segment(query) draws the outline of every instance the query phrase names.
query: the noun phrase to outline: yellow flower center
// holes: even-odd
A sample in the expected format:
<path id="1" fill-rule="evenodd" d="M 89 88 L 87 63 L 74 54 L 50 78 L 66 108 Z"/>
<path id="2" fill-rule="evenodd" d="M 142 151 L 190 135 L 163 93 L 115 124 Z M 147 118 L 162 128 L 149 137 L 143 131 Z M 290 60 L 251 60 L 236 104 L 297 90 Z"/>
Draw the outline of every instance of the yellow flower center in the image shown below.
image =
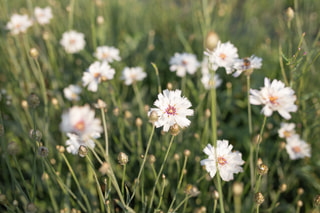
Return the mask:
<path id="1" fill-rule="evenodd" d="M 109 57 L 109 54 L 107 53 L 102 53 L 102 58 L 105 59 Z"/>
<path id="2" fill-rule="evenodd" d="M 278 102 L 276 102 L 278 98 L 277 96 L 271 96 L 273 95 L 269 96 L 269 100 L 272 104 L 276 104 Z"/>
<path id="3" fill-rule="evenodd" d="M 74 128 L 79 131 L 83 131 L 85 128 L 85 124 L 83 120 L 82 120 L 78 122 L 74 125 Z"/>
<path id="4" fill-rule="evenodd" d="M 219 57 L 223 60 L 225 60 L 226 56 L 226 54 L 222 53 L 220 53 Z"/>
<path id="5" fill-rule="evenodd" d="M 296 153 L 297 153 L 301 152 L 301 148 L 298 146 L 296 146 L 291 149 Z"/>
<path id="6" fill-rule="evenodd" d="M 96 79 L 100 77 L 102 75 L 99 73 L 94 73 L 94 78 L 96 78 Z"/>
<path id="7" fill-rule="evenodd" d="M 218 157 L 218 163 L 223 166 L 223 165 L 227 164 L 227 160 L 223 157 Z"/>
<path id="8" fill-rule="evenodd" d="M 284 131 L 283 133 L 286 139 L 287 138 L 291 136 L 291 133 L 288 131 Z"/>

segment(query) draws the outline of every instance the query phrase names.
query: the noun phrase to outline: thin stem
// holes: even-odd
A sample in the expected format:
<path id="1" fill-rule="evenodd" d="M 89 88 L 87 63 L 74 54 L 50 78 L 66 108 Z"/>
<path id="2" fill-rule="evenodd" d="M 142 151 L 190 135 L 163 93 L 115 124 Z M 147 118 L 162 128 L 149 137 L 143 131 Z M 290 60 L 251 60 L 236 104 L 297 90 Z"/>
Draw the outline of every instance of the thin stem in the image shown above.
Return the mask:
<path id="1" fill-rule="evenodd" d="M 160 197 L 159 203 L 157 209 L 157 210 L 160 209 L 163 198 L 164 191 L 165 185 L 165 178 L 163 178 L 162 187 Z M 170 208 L 169 209 L 170 211 Z"/>
<path id="2" fill-rule="evenodd" d="M 247 75 L 247 92 L 248 104 L 247 102 L 248 108 L 248 119 L 249 133 L 251 139 L 252 133 L 252 119 L 251 112 L 250 95 L 250 75 L 251 74 Z M 250 143 L 250 174 L 251 186 L 251 190 L 253 190 L 255 181 L 254 174 L 254 162 L 253 157 L 254 149 L 254 145 L 251 140 Z"/>
<path id="3" fill-rule="evenodd" d="M 141 116 L 144 117 L 145 117 L 146 114 L 144 110 L 144 107 L 141 95 L 136 83 L 135 81 L 132 85 L 137 99 L 138 105 L 139 103 L 139 108 Z"/>
<path id="4" fill-rule="evenodd" d="M 259 174 L 258 180 L 256 184 L 255 192 L 256 194 L 259 190 L 261 182 L 262 177 L 263 176 Z"/>
<path id="5" fill-rule="evenodd" d="M 103 125 L 105 136 L 105 151 L 106 157 L 107 159 L 109 155 L 108 144 L 108 134 L 106 122 L 104 108 L 101 108 L 101 113 L 102 117 Z"/>
<path id="6" fill-rule="evenodd" d="M 251 137 L 252 134 L 252 123 L 251 112 L 250 97 L 249 99 L 250 95 L 250 75 L 247 75 L 247 90 L 248 106 L 248 117 L 249 133 Z"/>
<path id="7" fill-rule="evenodd" d="M 123 166 L 122 181 L 121 187 L 121 191 L 124 197 L 124 188 L 125 176 L 126 168 L 126 164 L 124 165 Z"/>
<path id="8" fill-rule="evenodd" d="M 75 0 L 71 0 L 70 4 L 69 7 L 70 5 L 69 18 L 68 16 L 69 20 L 67 21 L 69 21 L 69 25 L 68 26 L 69 30 L 71 30 L 73 26 L 73 16 L 74 10 Z"/>
<path id="9" fill-rule="evenodd" d="M 265 116 L 263 122 L 260 132 L 257 145 L 256 154 L 256 160 L 257 162 L 258 158 L 260 143 L 262 142 L 263 133 L 267 118 L 267 116 Z"/>
<path id="10" fill-rule="evenodd" d="M 178 205 L 172 212 L 171 210 L 172 213 L 177 211 L 181 206 L 182 204 L 188 201 L 190 197 L 193 197 L 191 195 L 187 195 L 183 201 L 179 204 Z"/>
<path id="11" fill-rule="evenodd" d="M 157 78 L 158 88 L 158 93 L 161 93 L 162 89 L 161 88 L 160 80 L 159 73 L 157 66 L 153 63 L 151 63 L 151 64 L 155 70 Z"/>

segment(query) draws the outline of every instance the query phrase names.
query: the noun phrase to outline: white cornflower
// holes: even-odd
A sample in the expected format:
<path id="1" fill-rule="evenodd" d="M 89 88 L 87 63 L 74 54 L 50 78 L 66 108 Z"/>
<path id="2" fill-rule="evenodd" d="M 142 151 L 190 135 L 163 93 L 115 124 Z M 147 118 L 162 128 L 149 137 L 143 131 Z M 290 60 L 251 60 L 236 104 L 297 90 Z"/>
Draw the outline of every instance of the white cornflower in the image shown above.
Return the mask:
<path id="1" fill-rule="evenodd" d="M 84 146 L 87 147 L 87 146 L 92 149 L 95 147 L 95 144 L 93 140 L 91 139 L 84 140 L 79 137 L 78 135 L 70 133 L 67 133 L 67 135 L 69 138 L 66 142 L 67 149 L 66 147 L 67 152 L 71 153 L 75 155 L 77 155 L 79 150 L 80 146 Z M 94 138 L 93 136 L 92 138 Z"/>
<path id="2" fill-rule="evenodd" d="M 170 91 L 166 89 L 163 93 L 158 94 L 158 99 L 153 103 L 157 108 L 151 108 L 149 115 L 154 111 L 156 112 L 159 117 L 155 124 L 156 128 L 163 126 L 163 131 L 167 132 L 172 125 L 177 124 L 182 128 L 186 127 L 190 125 L 191 121 L 185 117 L 193 115 L 194 110 L 188 108 L 192 106 L 191 102 L 185 97 L 181 97 L 181 90 Z"/>
<path id="3" fill-rule="evenodd" d="M 285 87 L 285 85 L 282 81 L 274 80 L 270 84 L 270 79 L 266 78 L 265 77 L 264 82 L 265 86 L 259 91 L 258 90 L 250 89 L 250 103 L 254 105 L 265 105 L 262 109 L 262 113 L 266 116 L 272 116 L 273 111 L 277 111 L 282 117 L 288 120 L 292 116 L 288 113 L 297 111 L 297 107 L 294 103 L 296 99 L 294 92 L 290 87 Z"/>
<path id="4" fill-rule="evenodd" d="M 76 53 L 84 49 L 86 43 L 84 39 L 84 35 L 83 33 L 79 33 L 73 30 L 66 32 L 63 33 L 62 38 L 60 41 L 60 43 L 64 48 L 67 53 L 72 53 L 70 54 Z"/>
<path id="5" fill-rule="evenodd" d="M 279 137 L 282 138 L 288 138 L 295 134 L 296 133 L 295 130 L 295 124 L 293 123 L 281 123 L 281 127 L 278 131 Z"/>
<path id="6" fill-rule="evenodd" d="M 81 87 L 72 84 L 70 85 L 63 90 L 65 98 L 66 98 L 71 101 L 76 101 L 80 100 L 79 94 L 80 94 L 82 90 Z"/>
<path id="7" fill-rule="evenodd" d="M 237 48 L 232 44 L 229 41 L 225 43 L 221 43 L 221 41 L 219 41 L 217 47 L 212 51 L 207 50 L 207 51 L 203 53 L 209 57 L 209 61 L 213 70 L 217 70 L 220 67 L 224 67 L 226 71 L 227 74 L 231 74 L 233 70 L 233 66 L 235 62 L 238 57 Z"/>
<path id="8" fill-rule="evenodd" d="M 60 129 L 62 132 L 75 134 L 76 135 L 82 140 L 80 141 L 86 141 L 91 139 L 89 138 L 96 138 L 100 137 L 100 133 L 102 133 L 103 128 L 102 130 L 101 121 L 97 118 L 95 118 L 95 111 L 90 109 L 89 105 L 84 105 L 86 106 L 75 106 L 66 111 L 62 114 L 62 120 L 60 124 Z"/>
<path id="9" fill-rule="evenodd" d="M 40 25 L 44 25 L 50 23 L 50 19 L 52 19 L 52 17 L 53 17 L 51 8 L 48 5 L 48 7 L 41 9 L 43 8 L 38 7 L 37 6 L 34 10 L 35 17 L 38 22 Z"/>
<path id="10" fill-rule="evenodd" d="M 199 66 L 199 62 L 198 62 L 196 57 L 194 54 L 184 53 L 175 53 L 173 57 L 171 57 L 170 62 L 170 71 L 174 72 L 175 70 L 178 77 L 184 77 L 188 71 L 189 74 L 194 74 Z"/>
<path id="11" fill-rule="evenodd" d="M 32 22 L 29 18 L 28 15 L 25 15 L 13 14 L 11 17 L 9 22 L 7 23 L 6 28 L 10 30 L 11 34 L 15 35 L 26 32 L 29 27 L 32 26 L 33 23 Z"/>
<path id="12" fill-rule="evenodd" d="M 207 74 L 204 74 L 201 79 L 202 84 L 204 85 L 205 89 L 210 90 L 212 88 L 216 88 L 220 86 L 222 82 L 222 81 L 217 74 L 214 75 L 214 79 L 210 73 Z"/>
<path id="13" fill-rule="evenodd" d="M 295 160 L 301 158 L 307 157 L 311 157 L 311 150 L 310 145 L 301 139 L 300 139 L 299 135 L 294 135 L 288 138 L 287 139 L 286 149 L 288 153 L 291 160 Z"/>
<path id="14" fill-rule="evenodd" d="M 101 62 L 97 61 L 92 64 L 89 67 L 87 71 L 83 73 L 82 82 L 83 82 L 83 86 L 88 86 L 88 90 L 94 92 L 96 92 L 98 88 L 98 84 L 102 81 L 113 79 L 114 73 L 115 75 L 115 70 L 112 68 L 110 66 L 107 62 Z"/>
<path id="15" fill-rule="evenodd" d="M 257 57 L 253 55 L 249 58 L 237 59 L 234 64 L 234 69 L 236 70 L 233 75 L 234 77 L 238 77 L 241 73 L 248 70 L 259 69 L 261 68 L 262 64 L 262 58 Z"/>
<path id="16" fill-rule="evenodd" d="M 242 155 L 239 151 L 233 152 L 231 151 L 233 147 L 233 146 L 228 144 L 228 140 L 217 140 L 217 148 L 215 149 L 212 145 L 208 144 L 204 149 L 203 152 L 208 155 L 208 159 L 201 160 L 201 162 L 200 162 L 202 166 L 204 165 L 206 169 L 209 173 L 212 179 L 214 177 L 217 171 L 217 164 L 220 176 L 224 181 L 228 181 L 233 180 L 233 174 L 235 173 L 243 172 L 243 170 L 241 166 L 245 163 L 242 159 Z"/>
<path id="17" fill-rule="evenodd" d="M 114 60 L 116 61 L 120 61 L 121 59 L 119 55 L 119 49 L 115 48 L 116 47 L 103 46 L 99 46 L 98 48 L 97 46 L 96 53 L 95 51 L 94 56 L 98 59 L 102 61 L 105 61 L 109 63 L 113 62 Z"/>
<path id="18" fill-rule="evenodd" d="M 121 79 L 125 81 L 125 85 L 130 85 L 135 82 L 143 80 L 147 75 L 143 70 L 141 67 L 132 67 L 134 68 L 125 67 L 122 73 Z"/>

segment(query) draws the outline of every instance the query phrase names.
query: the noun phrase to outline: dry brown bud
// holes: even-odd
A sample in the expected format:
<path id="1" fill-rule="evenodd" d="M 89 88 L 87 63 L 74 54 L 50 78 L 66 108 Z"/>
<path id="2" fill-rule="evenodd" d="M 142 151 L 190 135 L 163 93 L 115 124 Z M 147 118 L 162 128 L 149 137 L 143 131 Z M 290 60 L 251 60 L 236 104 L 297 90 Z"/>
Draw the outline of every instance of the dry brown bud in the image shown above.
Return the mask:
<path id="1" fill-rule="evenodd" d="M 255 202 L 259 205 L 261 205 L 264 201 L 264 195 L 263 197 L 262 193 L 259 192 L 255 194 Z"/>
<path id="2" fill-rule="evenodd" d="M 268 173 L 268 166 L 266 166 L 266 165 L 262 163 L 263 164 L 259 164 L 257 167 L 257 170 L 260 175 L 264 175 Z"/>
<path id="3" fill-rule="evenodd" d="M 156 121 L 158 121 L 159 116 L 158 115 L 156 112 L 157 111 L 151 111 L 149 115 L 149 123 L 150 121 L 153 125 Z"/>
<path id="4" fill-rule="evenodd" d="M 88 148 L 86 146 L 82 145 L 79 147 L 78 153 L 80 157 L 85 157 L 88 153 Z"/>
<path id="5" fill-rule="evenodd" d="M 179 125 L 175 123 L 175 124 L 171 126 L 169 132 L 170 130 L 171 135 L 176 136 L 180 133 L 180 129 Z"/>
<path id="6" fill-rule="evenodd" d="M 117 160 L 118 158 L 118 163 L 123 166 L 124 164 L 125 166 L 128 162 L 128 157 L 124 152 L 120 152 L 118 155 Z"/>

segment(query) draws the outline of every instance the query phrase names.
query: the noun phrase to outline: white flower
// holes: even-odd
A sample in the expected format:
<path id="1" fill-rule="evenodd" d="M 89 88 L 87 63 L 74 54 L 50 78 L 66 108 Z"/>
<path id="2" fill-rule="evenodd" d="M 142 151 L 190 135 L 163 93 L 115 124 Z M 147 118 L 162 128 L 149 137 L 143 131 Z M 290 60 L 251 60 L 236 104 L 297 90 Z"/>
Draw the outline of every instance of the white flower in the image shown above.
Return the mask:
<path id="1" fill-rule="evenodd" d="M 83 73 L 82 82 L 83 82 L 83 86 L 87 86 L 88 84 L 88 90 L 94 92 L 96 92 L 98 88 L 98 84 L 102 81 L 113 79 L 114 73 L 115 75 L 115 70 L 112 68 L 110 66 L 107 62 L 101 62 L 97 61 L 92 64 L 89 67 L 87 71 Z"/>
<path id="2" fill-rule="evenodd" d="M 239 151 L 233 152 L 231 151 L 233 147 L 232 145 L 228 145 L 228 141 L 226 140 L 217 140 L 217 148 L 215 149 L 212 145 L 208 144 L 204 149 L 203 152 L 208 155 L 208 159 L 201 160 L 201 162 L 200 162 L 202 166 L 204 165 L 206 169 L 209 173 L 212 179 L 214 177 L 217 171 L 217 164 L 220 176 L 224 181 L 228 181 L 233 180 L 233 174 L 235 173 L 243 172 L 243 170 L 241 166 L 245 163 L 242 159 L 242 155 Z"/>
<path id="3" fill-rule="evenodd" d="M 80 87 L 76 85 L 71 85 L 73 84 L 69 85 L 68 87 L 64 88 L 63 93 L 64 91 L 64 95 L 68 100 L 72 101 L 76 101 L 80 100 L 79 94 L 80 94 L 82 90 L 81 87 Z"/>
<path id="4" fill-rule="evenodd" d="M 125 67 L 122 73 L 121 79 L 124 80 L 126 85 L 130 85 L 134 82 L 143 80 L 147 75 L 143 70 L 141 67 L 135 67 L 133 68 Z"/>
<path id="5" fill-rule="evenodd" d="M 225 43 L 221 43 L 221 41 L 219 41 L 217 46 L 214 51 L 208 51 L 203 53 L 209 57 L 209 61 L 213 70 L 217 70 L 220 67 L 224 67 L 226 71 L 227 74 L 231 74 L 233 70 L 233 66 L 235 62 L 238 57 L 237 48 L 232 44 L 229 41 Z"/>
<path id="6" fill-rule="evenodd" d="M 179 90 L 172 91 L 164 90 L 163 93 L 158 94 L 158 99 L 153 103 L 157 108 L 152 108 L 148 115 L 153 111 L 155 111 L 159 117 L 155 124 L 156 128 L 163 126 L 163 131 L 167 132 L 172 125 L 177 124 L 182 128 L 186 127 L 190 125 L 191 121 L 185 117 L 193 115 L 194 110 L 188 108 L 192 106 L 191 102 L 186 98 L 181 96 L 181 91 Z"/>
<path id="7" fill-rule="evenodd" d="M 295 160 L 301 158 L 307 157 L 311 157 L 311 149 L 309 144 L 308 144 L 304 141 L 300 139 L 299 135 L 294 135 L 288 138 L 287 139 L 286 149 L 288 153 L 291 160 Z"/>
<path id="8" fill-rule="evenodd" d="M 76 134 L 82 141 L 86 141 L 91 139 L 89 138 L 96 138 L 100 137 L 100 133 L 102 133 L 103 128 L 102 130 L 101 122 L 99 119 L 95 118 L 95 111 L 90 109 L 89 105 L 84 105 L 86 106 L 75 106 L 71 108 L 67 111 L 62 114 L 62 120 L 60 124 L 60 129 L 62 132 Z"/>
<path id="9" fill-rule="evenodd" d="M 78 135 L 70 133 L 67 133 L 67 135 L 69 138 L 66 142 L 67 149 L 66 147 L 67 152 L 71 153 L 75 155 L 77 155 L 80 147 L 81 145 L 87 147 L 87 146 L 92 149 L 95 147 L 95 144 L 93 140 L 92 139 L 88 139 L 85 141 L 81 139 Z"/>
<path id="10" fill-rule="evenodd" d="M 32 26 L 33 23 L 32 22 L 29 18 L 28 15 L 25 15 L 13 14 L 11 17 L 9 22 L 7 23 L 6 28 L 10 30 L 11 32 L 11 34 L 15 35 L 26 32 L 29 27 Z"/>
<path id="11" fill-rule="evenodd" d="M 250 103 L 254 105 L 264 105 L 262 111 L 265 116 L 272 116 L 273 111 L 277 111 L 283 118 L 288 119 L 292 118 L 289 112 L 293 112 L 297 111 L 297 107 L 294 103 L 296 99 L 294 92 L 290 87 L 285 87 L 285 84 L 282 82 L 277 80 L 273 80 L 271 84 L 269 78 L 265 78 L 264 81 L 265 86 L 259 91 L 258 90 L 250 89 Z"/>
<path id="12" fill-rule="evenodd" d="M 222 81 L 217 74 L 214 75 L 214 79 L 210 73 L 203 75 L 201 79 L 201 81 L 203 84 L 205 88 L 205 89 L 209 90 L 214 87 L 215 88 L 219 87 L 221 85 Z"/>
<path id="13" fill-rule="evenodd" d="M 96 52 L 94 54 L 95 57 L 100 60 L 105 61 L 109 63 L 113 62 L 114 60 L 116 61 L 120 61 L 121 59 L 119 55 L 119 49 L 115 48 L 116 47 L 101 46 L 99 47 L 97 47 Z"/>
<path id="14" fill-rule="evenodd" d="M 35 17 L 39 24 L 42 25 L 50 23 L 50 18 L 51 20 L 53 16 L 52 13 L 51 8 L 49 7 L 43 8 L 43 9 L 39 7 L 36 7 L 34 10 Z"/>
<path id="15" fill-rule="evenodd" d="M 177 76 L 182 77 L 183 77 L 187 74 L 185 73 L 188 72 L 190 74 L 194 74 L 199 66 L 199 62 L 197 60 L 195 55 L 193 54 L 185 53 L 179 54 L 181 53 L 175 53 L 173 57 L 171 57 L 170 62 L 170 71 L 174 72 L 175 71 L 177 72 Z"/>
<path id="16" fill-rule="evenodd" d="M 284 138 L 288 138 L 295 134 L 295 124 L 293 123 L 281 123 L 281 127 L 278 131 L 279 137 Z"/>
<path id="17" fill-rule="evenodd" d="M 64 48 L 67 53 L 72 53 L 70 54 L 76 53 L 84 49 L 86 43 L 84 39 L 84 35 L 83 33 L 79 33 L 73 30 L 63 33 L 62 38 L 60 41 L 60 43 Z"/>
<path id="18" fill-rule="evenodd" d="M 208 57 L 204 57 L 203 61 L 201 63 L 201 71 L 202 75 L 210 74 L 209 65 Z"/>
<path id="19" fill-rule="evenodd" d="M 241 73 L 247 70 L 258 69 L 260 69 L 262 65 L 262 58 L 257 57 L 253 55 L 249 58 L 237 59 L 234 64 L 234 69 L 236 69 L 236 70 L 233 75 L 234 77 L 238 77 Z"/>

